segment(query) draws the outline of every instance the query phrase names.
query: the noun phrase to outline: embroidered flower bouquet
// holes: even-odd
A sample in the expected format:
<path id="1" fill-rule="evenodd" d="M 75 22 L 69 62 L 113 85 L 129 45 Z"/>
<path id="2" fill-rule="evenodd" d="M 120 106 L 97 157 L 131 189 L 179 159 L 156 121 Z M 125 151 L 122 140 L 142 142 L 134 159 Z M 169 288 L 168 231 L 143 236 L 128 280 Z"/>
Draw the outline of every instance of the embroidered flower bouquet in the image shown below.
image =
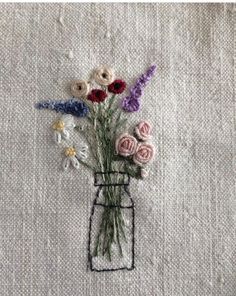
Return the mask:
<path id="1" fill-rule="evenodd" d="M 129 96 L 123 97 L 119 96 L 126 90 L 126 83 L 122 80 L 116 78 L 113 70 L 107 67 L 100 67 L 94 71 L 89 81 L 77 80 L 72 83 L 71 88 L 73 98 L 66 101 L 46 101 L 36 104 L 39 109 L 50 109 L 64 114 L 52 125 L 55 142 L 60 145 L 68 142 L 72 131 L 79 132 L 88 144 L 79 147 L 68 145 L 65 150 L 65 156 L 62 162 L 63 169 L 67 170 L 70 166 L 80 170 L 84 166 L 92 170 L 95 177 L 94 185 L 98 187 L 97 194 L 93 204 L 90 220 L 89 234 L 88 257 L 91 270 L 100 271 L 109 271 L 121 269 L 134 269 L 134 203 L 129 192 L 129 182 L 132 177 L 139 179 L 147 178 L 148 172 L 147 166 L 154 157 L 154 146 L 149 142 L 151 134 L 151 125 L 146 121 L 139 122 L 135 127 L 127 128 L 127 113 L 139 111 L 144 88 L 154 74 L 156 66 L 152 65 L 145 74 L 141 75 L 129 92 Z M 86 117 L 89 122 L 85 127 L 75 124 L 74 117 Z"/>

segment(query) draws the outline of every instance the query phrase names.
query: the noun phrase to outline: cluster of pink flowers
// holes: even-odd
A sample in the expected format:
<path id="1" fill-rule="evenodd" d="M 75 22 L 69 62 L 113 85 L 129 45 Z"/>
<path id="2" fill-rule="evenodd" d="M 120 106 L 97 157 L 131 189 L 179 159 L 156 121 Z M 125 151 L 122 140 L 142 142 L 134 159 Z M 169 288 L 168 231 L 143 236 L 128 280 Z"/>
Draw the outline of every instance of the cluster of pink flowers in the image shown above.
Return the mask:
<path id="1" fill-rule="evenodd" d="M 116 143 L 116 150 L 117 154 L 118 154 L 125 157 L 132 157 L 133 162 L 139 166 L 143 166 L 149 163 L 153 158 L 155 153 L 155 149 L 153 145 L 151 143 L 145 142 L 150 139 L 152 129 L 150 124 L 146 121 L 142 121 L 135 127 L 134 134 L 135 136 L 131 135 L 127 133 L 122 134 L 117 138 Z"/>

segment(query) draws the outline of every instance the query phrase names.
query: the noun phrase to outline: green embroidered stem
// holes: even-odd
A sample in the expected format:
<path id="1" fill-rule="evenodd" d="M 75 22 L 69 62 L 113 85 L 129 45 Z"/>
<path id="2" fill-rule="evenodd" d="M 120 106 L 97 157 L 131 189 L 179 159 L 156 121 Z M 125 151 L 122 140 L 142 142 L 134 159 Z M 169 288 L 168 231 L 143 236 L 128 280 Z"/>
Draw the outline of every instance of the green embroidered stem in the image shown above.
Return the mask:
<path id="1" fill-rule="evenodd" d="M 119 186 L 107 186 L 102 193 L 103 195 L 104 204 L 108 206 L 104 210 L 98 234 L 96 239 L 94 251 L 94 256 L 102 255 L 107 256 L 108 260 L 112 261 L 112 245 L 113 243 L 117 244 L 119 250 L 120 256 L 123 256 L 122 247 L 122 240 L 126 241 L 124 227 L 125 224 L 120 207 L 123 193 Z M 115 94 L 105 103 L 99 104 L 96 108 L 96 115 L 92 114 L 90 118 L 93 125 L 94 132 L 96 136 L 97 148 L 97 154 L 99 157 L 100 169 L 104 172 L 109 172 L 116 169 L 115 154 L 115 142 L 117 131 L 126 121 L 126 119 L 121 119 L 121 113 L 120 111 L 114 121 L 115 114 L 118 109 L 115 105 Z M 103 174 L 103 181 L 107 184 L 111 184 L 115 182 L 119 183 L 119 180 L 111 180 L 111 174 Z"/>
<path id="2" fill-rule="evenodd" d="M 100 104 L 97 109 L 96 111 L 96 106 L 94 107 L 95 115 L 92 119 L 93 119 L 93 128 L 95 132 L 95 136 L 97 144 L 97 152 L 98 160 L 100 167 L 101 171 L 104 171 L 102 155 L 101 149 L 102 143 L 99 138 L 98 128 L 97 123 L 98 125 L 98 119 L 100 108 Z"/>
<path id="3" fill-rule="evenodd" d="M 106 255 L 109 261 L 113 260 L 112 259 L 112 251 L 111 253 L 112 244 L 115 243 L 118 245 L 119 253 L 122 258 L 123 255 L 121 243 L 122 238 L 126 242 L 125 232 L 124 231 L 124 227 L 125 223 L 121 212 L 121 208 L 113 206 L 115 205 L 119 205 L 121 201 L 121 187 L 117 191 L 118 186 L 114 186 L 110 188 L 108 186 L 104 191 L 105 204 L 115 207 L 110 207 L 104 208 L 104 213 L 103 211 L 99 232 L 96 239 L 95 247 L 93 255 L 98 256 L 99 254 Z"/>
<path id="4" fill-rule="evenodd" d="M 93 105 L 90 109 L 90 115 L 87 119 L 91 125 L 90 131 L 84 132 L 97 164 L 99 164 L 97 170 L 104 172 L 109 172 L 115 170 L 124 170 L 127 174 L 140 179 L 140 169 L 135 166 L 131 166 L 128 159 L 124 159 L 123 157 L 118 157 L 115 153 L 115 142 L 119 129 L 126 123 L 127 119 L 122 117 L 122 113 L 116 105 L 115 102 L 115 94 L 111 98 L 103 103 Z M 123 257 L 122 242 L 127 242 L 124 229 L 125 225 L 120 206 L 124 189 L 117 186 L 106 186 L 101 193 L 102 195 L 103 202 L 106 206 L 102 215 L 101 220 L 94 247 L 93 256 L 97 256 L 101 255 L 107 257 L 110 262 L 112 259 L 112 244 L 116 244 L 118 248 L 120 256 Z M 118 180 L 118 175 L 115 181 L 110 174 L 102 174 L 103 182 L 107 184 L 122 183 L 122 180 Z M 96 168 L 86 162 L 79 160 L 83 165 L 96 171 Z M 96 140 L 96 144 L 93 146 L 88 136 L 90 135 Z M 122 159 L 122 163 L 118 161 Z"/>
<path id="5" fill-rule="evenodd" d="M 79 158 L 77 158 L 80 163 L 84 166 L 90 169 L 95 172 L 96 170 L 93 166 L 84 161 Z"/>
<path id="6" fill-rule="evenodd" d="M 91 129 L 88 131 L 81 131 L 78 126 L 75 130 L 82 132 L 86 138 L 96 162 L 98 164 L 97 171 L 108 172 L 118 169 L 116 168 L 120 164 L 116 161 L 115 148 L 115 142 L 117 135 L 119 129 L 126 123 L 127 119 L 121 119 L 122 113 L 115 102 L 116 95 L 114 95 L 103 103 L 90 105 L 90 115 L 87 117 L 88 121 L 91 125 Z M 93 255 L 96 256 L 102 255 L 107 257 L 110 262 L 112 259 L 112 243 L 117 244 L 120 256 L 123 256 L 122 247 L 122 241 L 126 241 L 124 227 L 125 225 L 121 210 L 120 208 L 123 192 L 119 186 L 107 186 L 102 193 L 103 203 L 109 207 L 104 208 L 104 209 L 99 230 L 96 239 Z M 113 182 L 122 183 L 122 180 L 118 180 L 118 174 L 117 176 L 117 180 L 112 180 L 111 174 L 102 175 L 104 184 L 112 184 Z M 83 165 L 95 171 L 96 167 L 82 160 L 78 159 Z M 88 136 L 95 138 L 96 144 L 93 146 Z M 119 168 L 119 170 L 124 170 L 124 168 Z"/>

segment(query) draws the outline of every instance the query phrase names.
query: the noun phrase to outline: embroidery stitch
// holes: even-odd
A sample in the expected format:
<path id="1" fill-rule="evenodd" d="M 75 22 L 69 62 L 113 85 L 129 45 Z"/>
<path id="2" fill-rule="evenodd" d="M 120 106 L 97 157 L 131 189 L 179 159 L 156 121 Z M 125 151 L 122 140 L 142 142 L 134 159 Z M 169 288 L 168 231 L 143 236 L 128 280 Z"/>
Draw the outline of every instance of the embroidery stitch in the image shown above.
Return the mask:
<path id="1" fill-rule="evenodd" d="M 53 101 L 48 100 L 48 101 L 39 102 L 36 106 L 37 109 L 47 109 L 54 110 L 57 112 L 64 114 L 69 114 L 73 115 L 77 117 L 85 117 L 88 113 L 88 108 L 85 103 L 74 99 L 75 98 L 73 98 L 66 101 L 57 101 L 51 100 Z"/>
<path id="2" fill-rule="evenodd" d="M 130 90 L 130 95 L 119 102 L 116 96 L 124 92 L 126 85 L 125 81 L 115 78 L 114 72 L 111 68 L 104 66 L 95 69 L 89 80 L 76 80 L 72 82 L 71 91 L 74 97 L 66 101 L 42 101 L 35 106 L 39 109 L 49 109 L 64 114 L 52 126 L 56 143 L 61 145 L 63 139 L 70 143 L 70 133 L 74 130 L 80 133 L 86 140 L 89 145 L 90 151 L 89 159 L 87 159 L 88 146 L 76 147 L 68 143 L 64 153 L 64 158 L 62 162 L 62 169 L 67 170 L 71 166 L 78 170 L 81 164 L 94 172 L 94 186 L 98 187 L 96 197 L 93 203 L 89 224 L 88 259 L 90 270 L 99 272 L 103 271 L 130 270 L 134 269 L 134 244 L 135 240 L 134 233 L 134 220 L 135 216 L 134 203 L 129 191 L 130 178 L 145 179 L 149 173 L 147 166 L 153 159 L 155 152 L 154 146 L 148 142 L 151 136 L 152 125 L 144 120 L 138 123 L 133 129 L 133 135 L 124 131 L 127 120 L 123 111 L 132 112 L 138 111 L 140 107 L 140 98 L 147 83 L 153 76 L 156 68 L 153 64 L 145 74 L 141 75 L 134 85 Z M 74 123 L 73 115 L 77 117 L 86 117 L 89 124 L 82 128 Z"/>
<path id="3" fill-rule="evenodd" d="M 123 186 L 127 188 L 130 182 L 130 176 L 125 174 L 124 172 L 114 171 L 110 171 L 112 172 L 103 173 L 105 172 L 99 172 L 95 173 L 95 180 L 94 184 L 95 186 L 99 186 L 94 203 L 92 209 L 90 218 L 89 229 L 88 255 L 88 260 L 89 266 L 91 271 L 102 272 L 106 272 L 122 270 L 133 270 L 135 267 L 134 263 L 135 251 L 134 247 L 135 243 L 135 226 L 134 221 L 135 223 L 135 218 L 134 203 L 132 198 L 130 197 L 131 201 L 131 206 L 120 206 L 118 207 L 122 209 L 130 209 L 132 212 L 132 236 L 131 263 L 130 267 L 111 268 L 107 268 L 99 269 L 94 267 L 93 264 L 91 246 L 91 232 L 93 219 L 95 208 L 95 206 L 99 206 L 111 209 L 115 209 L 119 206 L 115 205 L 108 205 L 104 206 L 104 204 L 97 203 L 97 200 L 99 196 L 99 194 L 103 186 Z M 112 184 L 99 184 L 97 178 L 99 174 L 103 175 L 116 174 L 120 174 L 124 176 L 126 175 L 127 176 L 127 180 L 126 182 L 124 177 L 123 182 L 122 182 L 118 184 L 110 183 Z M 127 191 L 128 195 L 130 196 L 130 194 L 128 190 Z"/>
<path id="4" fill-rule="evenodd" d="M 63 161 L 62 163 L 62 167 L 65 171 L 69 169 L 70 163 L 75 169 L 79 169 L 80 165 L 80 161 L 82 161 L 84 162 L 87 157 L 87 153 L 88 147 L 86 146 L 82 146 L 78 151 L 78 153 L 75 148 L 76 147 L 67 147 L 64 152 L 65 156 L 66 156 Z"/>
<path id="5" fill-rule="evenodd" d="M 52 127 L 54 131 L 54 139 L 57 144 L 60 144 L 62 139 L 68 140 L 70 135 L 70 133 L 74 128 L 75 126 L 73 116 L 66 114 L 68 115 L 64 115 L 58 120 L 53 123 Z"/>
<path id="6" fill-rule="evenodd" d="M 142 121 L 137 125 L 136 125 L 135 129 L 135 133 L 138 139 L 144 141 L 148 140 L 150 137 L 152 129 L 151 124 L 146 121 Z"/>
<path id="7" fill-rule="evenodd" d="M 124 111 L 129 112 L 135 112 L 139 111 L 140 107 L 140 99 L 143 93 L 144 88 L 154 75 L 156 70 L 156 65 L 152 65 L 147 71 L 146 73 L 141 75 L 137 80 L 135 84 L 131 89 L 130 87 L 130 95 L 124 98 L 122 102 L 122 107 Z"/>
<path id="8" fill-rule="evenodd" d="M 93 78 L 97 84 L 102 86 L 106 86 L 113 82 L 114 78 L 114 73 L 112 69 L 108 67 L 104 66 L 102 66 L 94 70 Z"/>
<path id="9" fill-rule="evenodd" d="M 137 145 L 137 141 L 135 137 L 132 136 L 127 133 L 123 133 L 116 141 L 116 145 L 115 143 L 116 148 L 116 152 L 120 155 L 125 157 L 133 155 L 135 153 Z"/>
<path id="10" fill-rule="evenodd" d="M 64 153 L 66 157 L 65 158 L 62 163 L 62 167 L 65 171 L 69 169 L 70 163 L 75 169 L 79 169 L 79 162 L 77 158 L 75 157 L 76 155 L 76 151 L 74 147 L 68 147 L 66 148 Z"/>
<path id="11" fill-rule="evenodd" d="M 83 80 L 76 80 L 72 82 L 71 87 L 71 92 L 74 97 L 78 97 L 78 98 L 86 96 L 89 93 L 90 87 L 89 83 Z"/>
<path id="12" fill-rule="evenodd" d="M 108 86 L 108 91 L 115 94 L 120 94 L 124 92 L 122 91 L 124 91 L 126 87 L 126 83 L 122 80 L 121 79 L 117 79 Z"/>

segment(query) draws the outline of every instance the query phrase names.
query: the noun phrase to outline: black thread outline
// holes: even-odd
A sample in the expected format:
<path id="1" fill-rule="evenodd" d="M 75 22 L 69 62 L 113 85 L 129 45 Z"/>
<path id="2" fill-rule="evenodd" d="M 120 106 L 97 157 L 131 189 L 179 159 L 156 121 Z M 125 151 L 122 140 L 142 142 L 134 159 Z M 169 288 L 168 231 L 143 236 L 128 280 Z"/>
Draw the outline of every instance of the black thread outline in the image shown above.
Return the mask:
<path id="1" fill-rule="evenodd" d="M 94 173 L 94 186 L 100 186 L 98 187 L 103 186 L 101 187 L 106 186 L 129 186 L 130 182 L 130 175 L 124 172 L 114 171 L 111 171 L 107 172 L 98 172 Z M 129 177 L 128 178 L 127 182 L 119 183 L 113 183 L 105 184 L 103 183 L 99 184 L 98 182 L 97 175 L 112 174 L 114 173 L 119 174 Z"/>
<path id="2" fill-rule="evenodd" d="M 89 229 L 88 250 L 88 264 L 90 268 L 91 271 L 100 272 L 107 272 L 123 270 L 132 271 L 135 267 L 134 263 L 135 253 L 135 205 L 128 188 L 130 181 L 130 175 L 124 172 L 114 171 L 110 171 L 108 172 L 96 172 L 94 175 L 94 186 L 99 186 L 99 188 L 96 194 L 96 196 L 93 202 L 93 204 L 89 221 Z M 91 244 L 92 224 L 95 207 L 97 205 L 105 207 L 109 207 L 112 208 L 117 207 L 129 209 L 131 208 L 132 210 L 132 260 L 131 267 L 123 267 L 111 269 L 99 269 L 93 268 L 93 265 L 92 260 L 93 256 L 91 254 Z M 121 186 L 123 185 L 126 192 L 130 198 L 132 206 L 125 207 L 125 206 L 110 205 L 105 205 L 98 203 L 97 202 L 98 197 L 101 190 L 103 186 Z M 125 175 L 129 176 L 128 177 L 128 183 L 114 184 L 101 184 L 97 185 L 97 175 L 100 174 L 109 174 L 111 173 L 117 173 Z"/>

